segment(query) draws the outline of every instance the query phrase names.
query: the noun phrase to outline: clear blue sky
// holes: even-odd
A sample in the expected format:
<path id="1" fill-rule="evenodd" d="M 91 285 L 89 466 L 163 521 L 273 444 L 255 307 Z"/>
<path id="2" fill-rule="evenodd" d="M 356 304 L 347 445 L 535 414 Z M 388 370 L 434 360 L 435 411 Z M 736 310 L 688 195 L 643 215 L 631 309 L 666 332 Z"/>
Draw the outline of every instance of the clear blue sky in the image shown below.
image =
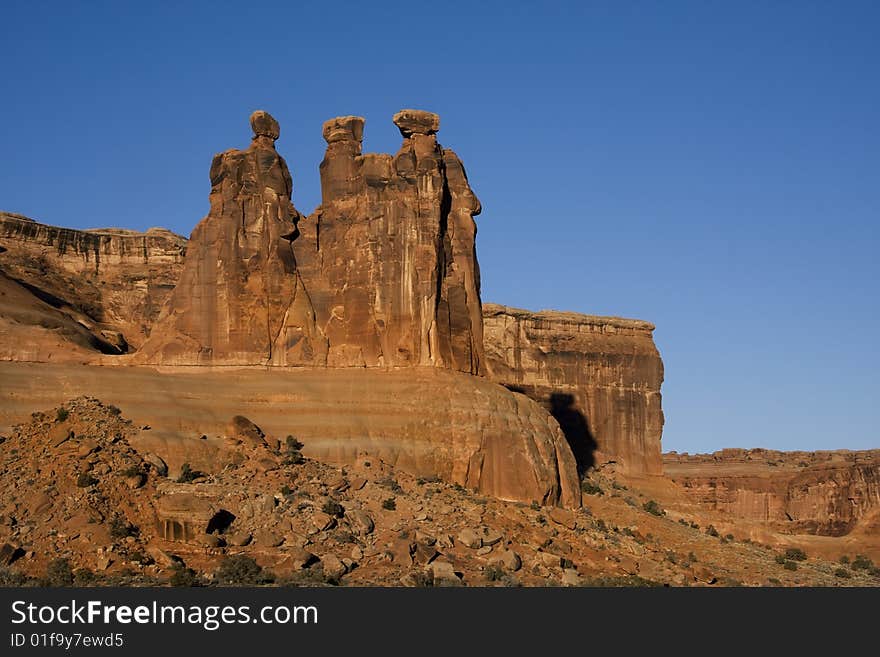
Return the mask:
<path id="1" fill-rule="evenodd" d="M 732 445 L 796 449 L 880 447 L 878 381 L 880 162 L 880 4 L 873 2 L 769 2 L 375 3 L 241 3 L 6 2 L 0 10 L 0 120 L 4 153 L 0 161 L 0 207 L 50 223 L 79 227 L 167 227 L 187 235 L 207 210 L 208 170 L 213 153 L 249 143 L 248 114 L 258 107 L 274 113 L 283 128 L 278 146 L 293 171 L 296 207 L 307 213 L 319 202 L 318 165 L 323 155 L 322 121 L 336 115 L 366 116 L 366 150 L 395 152 L 401 140 L 389 117 L 403 107 L 428 108 L 442 115 L 440 141 L 460 154 L 485 210 L 478 220 L 484 300 L 534 309 L 553 308 L 647 319 L 657 324 L 655 337 L 666 365 L 664 449 L 706 451 Z"/>

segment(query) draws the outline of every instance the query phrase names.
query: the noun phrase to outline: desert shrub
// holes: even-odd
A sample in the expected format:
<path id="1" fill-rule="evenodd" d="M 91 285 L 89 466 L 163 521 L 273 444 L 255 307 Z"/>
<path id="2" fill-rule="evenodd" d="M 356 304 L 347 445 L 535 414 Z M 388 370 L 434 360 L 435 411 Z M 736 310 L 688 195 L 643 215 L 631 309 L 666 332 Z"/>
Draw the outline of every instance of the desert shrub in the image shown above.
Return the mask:
<path id="1" fill-rule="evenodd" d="M 532 501 L 530 505 L 531 510 L 536 511 L 540 511 L 541 507 L 537 501 Z"/>
<path id="2" fill-rule="evenodd" d="M 441 479 L 435 475 L 430 476 L 417 478 L 416 483 L 419 485 L 431 484 L 440 483 Z"/>
<path id="3" fill-rule="evenodd" d="M 629 489 L 625 486 L 615 481 L 613 482 L 612 483 L 612 488 L 616 490 L 627 490 Z"/>
<path id="4" fill-rule="evenodd" d="M 659 587 L 664 585 L 661 583 L 646 579 L 636 575 L 627 575 L 625 576 L 609 576 L 583 577 L 581 581 L 581 586 L 586 587 Z"/>
<path id="5" fill-rule="evenodd" d="M 690 563 L 695 563 L 698 561 L 697 557 L 693 552 L 689 552 L 687 558 Z"/>
<path id="6" fill-rule="evenodd" d="M 288 435 L 285 439 L 284 454 L 283 465 L 297 465 L 302 464 L 305 460 L 301 452 L 303 445 L 304 444 L 291 435 Z"/>
<path id="7" fill-rule="evenodd" d="M 66 558 L 59 558 L 50 562 L 47 568 L 46 575 L 46 581 L 48 586 L 57 587 L 72 586 L 74 582 L 74 574 L 69 562 Z"/>
<path id="8" fill-rule="evenodd" d="M 598 519 L 596 523 L 596 526 L 598 530 L 604 533 L 608 533 L 608 529 L 607 525 L 603 519 Z"/>
<path id="9" fill-rule="evenodd" d="M 787 560 L 785 560 L 783 566 L 785 570 L 787 570 L 791 571 L 795 571 L 798 569 L 798 565 L 795 561 Z"/>
<path id="10" fill-rule="evenodd" d="M 339 529 L 332 532 L 331 537 L 336 541 L 341 544 L 354 544 L 358 542 L 355 536 L 352 532 L 345 530 Z"/>
<path id="11" fill-rule="evenodd" d="M 0 587 L 21 587 L 26 585 L 29 581 L 28 577 L 18 571 L 7 568 L 0 568 Z"/>
<path id="12" fill-rule="evenodd" d="M 678 555 L 672 550 L 668 550 L 665 555 L 665 559 L 674 565 L 678 563 Z"/>
<path id="13" fill-rule="evenodd" d="M 377 479 L 375 482 L 378 485 L 387 488 L 392 492 L 397 493 L 403 492 L 403 490 L 399 483 L 395 478 L 388 476 Z"/>
<path id="14" fill-rule="evenodd" d="M 840 565 L 841 564 L 846 565 L 850 563 L 850 558 L 846 555 L 842 555 L 839 560 Z"/>
<path id="15" fill-rule="evenodd" d="M 497 564 L 491 564 L 486 566 L 483 572 L 484 578 L 488 581 L 492 582 L 499 581 L 504 577 L 505 573 L 503 567 Z"/>
<path id="16" fill-rule="evenodd" d="M 79 488 L 87 488 L 98 483 L 98 479 L 94 478 L 90 473 L 82 473 L 77 477 L 76 484 Z"/>
<path id="17" fill-rule="evenodd" d="M 868 571 L 871 576 L 875 577 L 880 578 L 880 567 L 874 566 L 868 570 Z"/>
<path id="18" fill-rule="evenodd" d="M 87 568 L 78 568 L 74 573 L 74 585 L 78 587 L 92 586 L 98 583 L 99 579 L 94 572 Z"/>
<path id="19" fill-rule="evenodd" d="M 729 541 L 734 541 L 734 537 L 735 538 L 733 534 L 730 533 L 725 536 L 725 538 Z"/>
<path id="20" fill-rule="evenodd" d="M 286 497 L 292 494 L 292 489 L 286 484 L 281 487 L 281 491 L 282 495 Z"/>
<path id="21" fill-rule="evenodd" d="M 391 497 L 383 500 L 381 504 L 383 509 L 390 510 L 396 510 L 396 503 L 395 498 Z"/>
<path id="22" fill-rule="evenodd" d="M 851 578 L 851 573 L 847 570 L 843 568 L 839 568 L 834 571 L 834 575 L 839 578 L 843 578 L 846 579 Z"/>
<path id="23" fill-rule="evenodd" d="M 121 414 L 121 409 L 114 405 L 110 405 L 107 407 L 110 413 L 116 416 L 122 415 Z"/>
<path id="24" fill-rule="evenodd" d="M 188 462 L 181 465 L 181 473 L 177 480 L 177 483 L 190 483 L 196 479 L 205 476 L 205 474 L 197 470 L 193 470 Z"/>
<path id="25" fill-rule="evenodd" d="M 796 548 L 788 548 L 785 553 L 785 558 L 790 560 L 797 561 L 805 561 L 807 557 L 806 553 L 802 549 Z"/>
<path id="26" fill-rule="evenodd" d="M 322 511 L 326 514 L 332 516 L 341 517 L 345 511 L 343 506 L 335 500 L 331 499 L 327 499 L 322 506 Z"/>
<path id="27" fill-rule="evenodd" d="M 604 495 L 604 492 L 601 487 L 595 484 L 588 479 L 584 479 L 581 484 L 581 489 L 583 493 L 590 495 Z"/>
<path id="28" fill-rule="evenodd" d="M 781 586 L 782 583 L 779 579 L 771 577 L 772 578 L 768 578 L 768 583 L 769 583 L 775 586 Z"/>
<path id="29" fill-rule="evenodd" d="M 655 516 L 662 517 L 666 513 L 655 500 L 651 500 L 643 504 L 643 509 L 650 514 Z"/>
<path id="30" fill-rule="evenodd" d="M 69 412 L 65 407 L 61 407 L 57 409 L 56 416 L 56 422 L 63 422 L 67 420 L 69 416 Z"/>
<path id="31" fill-rule="evenodd" d="M 197 573 L 192 569 L 187 566 L 183 562 L 175 561 L 171 569 L 171 576 L 169 580 L 169 584 L 174 587 L 193 587 L 201 585 L 201 581 Z"/>
<path id="32" fill-rule="evenodd" d="M 144 474 L 144 472 L 140 465 L 133 464 L 128 467 L 120 471 L 119 474 L 124 477 L 131 477 Z"/>
<path id="33" fill-rule="evenodd" d="M 132 524 L 123 516 L 117 515 L 110 521 L 110 533 L 111 537 L 118 539 L 124 538 L 130 536 L 136 536 L 139 532 L 138 527 Z"/>
<path id="34" fill-rule="evenodd" d="M 778 564 L 783 565 L 786 561 L 786 559 L 784 555 L 776 555 L 775 558 L 775 562 Z"/>
<path id="35" fill-rule="evenodd" d="M 710 524 L 707 528 L 705 533 L 710 536 L 717 537 L 719 537 L 719 533 L 715 527 L 713 526 L 715 525 Z"/>
<path id="36" fill-rule="evenodd" d="M 244 555 L 229 555 L 224 558 L 215 574 L 215 578 L 220 584 L 237 585 L 250 585 L 263 584 L 272 581 L 272 577 L 251 557 Z"/>
<path id="37" fill-rule="evenodd" d="M 871 559 L 864 555 L 860 554 L 854 558 L 850 567 L 854 570 L 871 570 L 873 567 L 873 563 Z"/>

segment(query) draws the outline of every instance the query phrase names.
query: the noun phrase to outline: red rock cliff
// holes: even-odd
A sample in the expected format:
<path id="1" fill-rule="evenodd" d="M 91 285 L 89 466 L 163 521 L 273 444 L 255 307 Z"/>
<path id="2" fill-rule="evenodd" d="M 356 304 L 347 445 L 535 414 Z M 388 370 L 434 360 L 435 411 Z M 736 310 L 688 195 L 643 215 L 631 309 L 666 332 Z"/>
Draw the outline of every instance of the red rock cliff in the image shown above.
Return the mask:
<path id="1" fill-rule="evenodd" d="M 783 452 L 760 449 L 727 449 L 711 454 L 692 455 L 672 453 L 664 455 L 664 469 L 667 475 L 680 485 L 687 499 L 711 510 L 721 511 L 735 518 L 759 522 L 788 533 L 805 533 L 835 536 L 846 535 L 863 521 L 867 521 L 880 510 L 880 450 L 859 451 Z"/>
<path id="2" fill-rule="evenodd" d="M 556 417 L 569 440 L 582 471 L 595 462 L 614 460 L 627 472 L 633 474 L 662 474 L 661 437 L 663 423 L 660 388 L 663 378 L 663 365 L 652 337 L 653 325 L 647 322 L 552 311 L 533 312 L 486 303 L 483 308 L 486 360 L 489 377 L 512 389 L 520 390 L 542 404 Z"/>

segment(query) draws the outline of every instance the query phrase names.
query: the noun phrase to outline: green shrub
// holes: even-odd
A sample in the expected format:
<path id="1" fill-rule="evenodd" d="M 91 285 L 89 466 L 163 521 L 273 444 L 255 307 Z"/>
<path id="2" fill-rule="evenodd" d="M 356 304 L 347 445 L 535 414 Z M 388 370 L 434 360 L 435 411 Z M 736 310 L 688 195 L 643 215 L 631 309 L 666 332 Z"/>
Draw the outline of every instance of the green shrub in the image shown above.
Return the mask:
<path id="1" fill-rule="evenodd" d="M 693 552 L 689 552 L 687 558 L 690 563 L 695 563 L 698 561 L 697 557 Z"/>
<path id="2" fill-rule="evenodd" d="M 171 576 L 168 584 L 174 587 L 191 587 L 200 586 L 201 581 L 197 573 L 192 569 L 187 566 L 183 562 L 175 561 L 171 569 Z"/>
<path id="3" fill-rule="evenodd" d="M 776 555 L 775 558 L 775 562 L 778 564 L 782 565 L 786 563 L 786 559 L 784 555 Z"/>
<path id="4" fill-rule="evenodd" d="M 336 501 L 332 499 L 328 499 L 322 506 L 322 511 L 326 514 L 332 516 L 341 517 L 344 513 L 344 508 L 341 504 Z"/>
<path id="5" fill-rule="evenodd" d="M 56 422 L 63 422 L 67 420 L 69 416 L 69 412 L 65 407 L 61 407 L 57 409 L 56 416 Z"/>
<path id="6" fill-rule="evenodd" d="M 190 483 L 196 479 L 205 476 L 205 474 L 196 470 L 192 470 L 189 463 L 184 463 L 181 467 L 181 473 L 177 480 L 177 483 Z"/>
<path id="7" fill-rule="evenodd" d="M 46 580 L 49 586 L 55 587 L 72 586 L 74 582 L 74 574 L 69 562 L 66 558 L 59 558 L 50 562 L 47 568 L 46 575 Z"/>
<path id="8" fill-rule="evenodd" d="M 139 532 L 138 527 L 128 522 L 128 521 L 125 517 L 117 515 L 110 521 L 110 533 L 111 537 L 118 539 L 124 538 L 130 536 L 136 536 Z"/>
<path id="9" fill-rule="evenodd" d="M 581 482 L 581 489 L 583 493 L 590 495 L 604 495 L 604 491 L 590 480 L 586 479 Z"/>
<path id="10" fill-rule="evenodd" d="M 270 582 L 272 579 L 253 558 L 245 555 L 229 555 L 222 560 L 214 578 L 221 584 L 236 585 L 254 585 Z"/>
<path id="11" fill-rule="evenodd" d="M 798 569 L 798 565 L 795 561 L 787 560 L 785 560 L 783 565 L 784 569 L 791 571 L 795 571 Z"/>
<path id="12" fill-rule="evenodd" d="M 128 467 L 120 471 L 119 474 L 124 477 L 131 477 L 144 474 L 144 472 L 140 465 L 133 464 Z"/>
<path id="13" fill-rule="evenodd" d="M 505 576 L 505 572 L 502 566 L 495 564 L 491 564 L 486 566 L 483 572 L 485 579 L 490 582 L 499 581 Z"/>
<path id="14" fill-rule="evenodd" d="M 834 575 L 839 578 L 844 578 L 846 579 L 851 578 L 851 573 L 847 570 L 843 568 L 840 568 L 834 571 Z"/>
<path id="15" fill-rule="evenodd" d="M 854 570 L 871 570 L 873 567 L 873 563 L 871 559 L 864 555 L 858 554 L 852 562 L 851 567 Z"/>
<path id="16" fill-rule="evenodd" d="M 81 488 L 87 488 L 98 483 L 98 480 L 88 473 L 81 473 L 77 478 L 76 485 Z"/>
<path id="17" fill-rule="evenodd" d="M 395 498 L 391 497 L 383 500 L 381 504 L 383 509 L 390 510 L 396 510 L 396 503 Z"/>
<path id="18" fill-rule="evenodd" d="M 807 557 L 806 553 L 802 549 L 798 548 L 788 548 L 785 553 L 785 557 L 790 560 L 797 561 L 805 561 Z"/>
<path id="19" fill-rule="evenodd" d="M 651 500 L 643 504 L 643 510 L 655 516 L 662 517 L 666 513 L 655 500 Z"/>
<path id="20" fill-rule="evenodd" d="M 707 528 L 705 533 L 710 536 L 717 537 L 719 537 L 719 533 L 716 528 L 712 525 L 710 524 Z"/>
<path id="21" fill-rule="evenodd" d="M 839 560 L 840 565 L 841 564 L 846 565 L 850 563 L 850 558 L 846 555 L 842 555 Z"/>

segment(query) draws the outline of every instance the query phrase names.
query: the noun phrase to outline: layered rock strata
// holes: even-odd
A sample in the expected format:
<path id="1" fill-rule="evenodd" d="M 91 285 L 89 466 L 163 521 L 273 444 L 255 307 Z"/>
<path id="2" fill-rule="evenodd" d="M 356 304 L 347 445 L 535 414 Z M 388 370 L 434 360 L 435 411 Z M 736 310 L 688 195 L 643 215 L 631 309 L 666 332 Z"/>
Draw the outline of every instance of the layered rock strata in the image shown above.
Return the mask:
<path id="1" fill-rule="evenodd" d="M 45 225 L 16 214 L 0 212 L 0 268 L 8 278 L 20 284 L 36 298 L 92 333 L 100 340 L 102 330 L 111 330 L 123 335 L 124 345 L 118 337 L 109 339 L 123 347 L 116 352 L 127 350 L 126 344 L 135 348 L 141 345 L 179 277 L 186 248 L 186 239 L 164 229 L 154 228 L 144 233 L 119 229 L 77 230 Z"/>
<path id="2" fill-rule="evenodd" d="M 663 422 L 660 388 L 663 380 L 663 365 L 652 337 L 654 325 L 643 321 L 551 311 L 532 312 L 487 303 L 483 308 L 486 363 L 489 378 L 515 390 L 521 391 L 542 404 L 560 423 L 572 447 L 582 472 L 597 462 L 616 461 L 623 471 L 632 474 L 662 474 L 661 437 Z"/>
<path id="3" fill-rule="evenodd" d="M 712 454 L 694 455 L 671 453 L 663 455 L 664 472 L 680 485 L 686 499 L 702 507 L 727 514 L 732 518 L 757 522 L 785 532 L 839 536 L 848 534 L 860 524 L 877 516 L 880 509 L 880 450 L 858 451 L 782 452 L 760 449 L 727 449 Z"/>

